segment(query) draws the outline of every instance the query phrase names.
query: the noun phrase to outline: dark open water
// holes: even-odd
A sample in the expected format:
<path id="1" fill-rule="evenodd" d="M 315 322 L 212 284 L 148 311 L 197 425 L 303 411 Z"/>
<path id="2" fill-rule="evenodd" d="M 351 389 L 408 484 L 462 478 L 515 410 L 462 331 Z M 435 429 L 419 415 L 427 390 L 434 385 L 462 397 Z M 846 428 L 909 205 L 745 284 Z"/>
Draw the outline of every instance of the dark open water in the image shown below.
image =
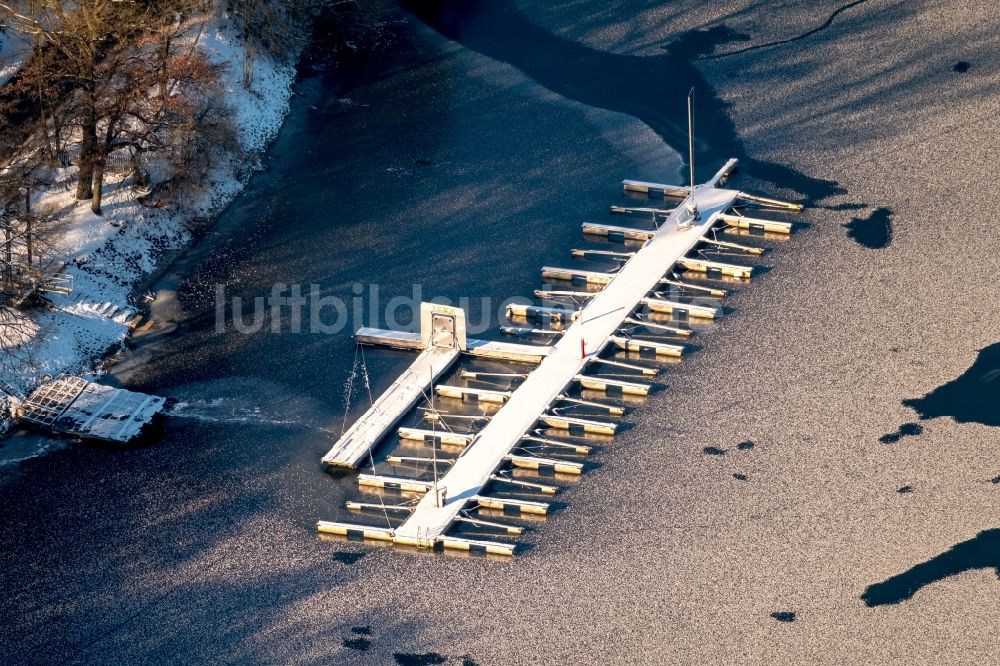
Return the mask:
<path id="1" fill-rule="evenodd" d="M 4 649 L 33 655 L 36 661 L 97 658 L 103 643 L 155 603 L 143 595 L 128 595 L 145 570 L 168 570 L 205 555 L 252 520 L 263 517 L 291 521 L 311 536 L 317 518 L 344 518 L 343 498 L 356 494 L 354 478 L 333 478 L 318 462 L 344 426 L 345 384 L 356 355 L 350 333 L 361 323 L 352 311 L 337 334 L 289 332 L 291 312 L 283 312 L 282 332 L 238 333 L 230 323 L 223 334 L 216 331 L 216 284 L 248 303 L 270 294 L 275 283 L 298 284 L 351 303 L 360 290 L 367 302 L 377 290 L 377 307 L 364 305 L 363 323 L 382 324 L 381 306 L 418 288 L 424 297 L 471 298 L 470 321 L 483 325 L 484 300 L 494 313 L 509 296 L 530 296 L 543 265 L 569 262 L 568 249 L 580 243 L 580 222 L 605 216 L 607 206 L 618 201 L 621 177 L 676 181 L 681 164 L 675 153 L 635 120 L 565 101 L 511 68 L 450 44 L 410 17 L 392 46 L 354 71 L 310 71 L 299 82 L 289 116 L 262 172 L 197 245 L 157 286 L 152 330 L 136 338 L 108 380 L 177 399 L 161 440 L 128 451 L 77 442 L 58 446 L 37 435 L 21 436 L 16 446 L 55 449 L 7 468 L 0 490 L 1 569 L 7 593 L 2 604 Z M 374 392 L 386 387 L 413 358 L 410 354 L 375 350 L 366 355 Z M 316 539 L 316 561 L 328 567 L 329 547 Z M 365 404 L 359 391 L 348 424 Z M 102 601 L 124 596 L 110 614 Z"/>

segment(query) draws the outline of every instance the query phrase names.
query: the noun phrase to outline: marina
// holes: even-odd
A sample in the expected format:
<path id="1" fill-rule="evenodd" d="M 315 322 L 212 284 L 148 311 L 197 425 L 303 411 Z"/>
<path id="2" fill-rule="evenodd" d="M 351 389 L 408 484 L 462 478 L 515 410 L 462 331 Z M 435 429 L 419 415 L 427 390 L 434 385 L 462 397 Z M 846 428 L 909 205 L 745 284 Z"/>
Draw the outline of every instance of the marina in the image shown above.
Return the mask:
<path id="1" fill-rule="evenodd" d="M 1000 468 L 996 458 L 1000 346 L 990 304 L 996 302 L 994 206 L 985 186 L 1000 135 L 990 131 L 996 88 L 995 9 L 983 3 L 949 7 L 916 3 L 627 3 L 448 0 L 388 4 L 371 54 L 363 40 L 340 61 L 306 59 L 293 85 L 260 47 L 242 58 L 237 11 L 214 13 L 200 40 L 223 73 L 222 118 L 276 129 L 287 97 L 289 113 L 278 137 L 240 141 L 249 162 L 242 194 L 164 245 L 145 245 L 176 228 L 162 217 L 238 184 L 215 176 L 158 185 L 125 171 L 108 175 L 102 218 L 74 198 L 77 153 L 79 130 L 79 94 L 72 95 L 68 116 L 47 103 L 34 142 L 48 125 L 57 208 L 35 199 L 36 258 L 66 259 L 72 294 L 38 290 L 23 306 L 42 316 L 37 371 L 6 370 L 12 415 L 46 376 L 67 375 L 168 399 L 157 429 L 138 446 L 92 443 L 36 425 L 10 429 L 0 450 L 3 502 L 5 663 L 496 664 L 989 662 L 996 653 Z M 683 94 L 693 86 L 699 108 L 695 182 L 704 183 L 732 156 L 739 170 L 719 187 L 804 203 L 804 214 L 739 199 L 685 257 L 751 268 L 750 280 L 672 266 L 645 298 L 717 309 L 715 319 L 638 306 L 544 412 L 592 423 L 535 422 L 430 549 L 394 544 L 392 536 L 508 404 L 440 395 L 439 385 L 516 394 L 604 286 L 539 276 L 543 266 L 616 275 L 681 205 L 689 187 Z M 424 350 L 417 311 L 428 300 L 464 307 L 468 346 L 416 401 L 353 468 L 319 461 Z M 475 342 L 518 345 L 535 360 L 516 361 L 477 355 Z M 378 528 L 368 536 L 316 533 L 318 519 Z M 577 376 L 647 386 L 648 396 L 584 386 Z M 623 191 L 622 178 L 672 185 L 681 196 Z M 641 234 L 639 240 L 581 233 L 583 224 L 605 224 Z M 413 483 L 413 490 L 358 483 L 362 474 Z M 507 303 L 560 310 L 507 316 Z M 395 342 L 358 344 L 362 326 Z M 750 225 L 767 220 L 793 225 L 791 235 Z M 182 7 L 182 28 L 195 38 L 198 18 Z M 124 340 L 130 309 L 143 321 Z M 353 11 L 354 3 L 326 3 L 322 11 Z M 242 81 L 250 55 L 256 76 L 248 89 Z M 146 165 L 172 153 L 136 153 Z M 186 55 L 186 41 L 171 38 L 171 50 Z"/>
<path id="2" fill-rule="evenodd" d="M 606 349 L 618 349 L 651 359 L 683 356 L 685 345 L 632 336 L 638 327 L 684 340 L 692 334 L 688 319 L 712 321 L 722 310 L 703 301 L 725 297 L 725 290 L 681 280 L 688 273 L 711 279 L 750 279 L 754 267 L 713 260 L 709 252 L 760 257 L 765 249 L 717 239 L 719 230 L 743 230 L 753 235 L 792 233 L 792 223 L 745 217 L 737 209 L 745 205 L 787 212 L 801 211 L 801 206 L 721 187 L 737 163 L 732 158 L 706 183 L 688 187 L 624 180 L 623 191 L 682 199 L 671 209 L 632 209 L 652 215 L 655 228 L 647 230 L 596 224 L 583 224 L 584 238 L 598 236 L 612 242 L 642 243 L 634 252 L 573 249 L 571 257 L 619 262 L 613 270 L 543 267 L 543 279 L 570 282 L 575 290 L 536 290 L 537 299 L 556 301 L 558 306 L 514 304 L 507 307 L 508 319 L 529 321 L 533 326 L 500 327 L 503 333 L 538 339 L 541 344 L 516 344 L 467 340 L 463 310 L 429 303 L 422 304 L 420 333 L 399 333 L 362 327 L 355 336 L 356 343 L 420 351 L 413 364 L 334 445 L 322 462 L 352 469 L 367 458 L 374 468 L 374 448 L 423 397 L 434 429 L 400 428 L 398 437 L 431 445 L 434 457 L 390 456 L 386 461 L 393 465 L 430 464 L 433 479 L 362 473 L 358 477 L 359 486 L 415 494 L 418 499 L 392 508 L 407 515 L 400 525 L 377 526 L 326 520 L 317 521 L 318 532 L 350 538 L 374 539 L 404 546 L 455 549 L 487 554 L 514 555 L 515 543 L 449 534 L 454 525 L 472 520 L 471 511 L 494 510 L 513 515 L 550 513 L 550 503 L 490 495 L 491 484 L 520 484 L 544 494 L 555 494 L 557 486 L 515 480 L 500 470 L 505 467 L 551 475 L 581 475 L 587 467 L 583 462 L 522 452 L 526 443 L 572 455 L 587 455 L 589 447 L 540 436 L 538 425 L 571 436 L 614 436 L 621 424 L 586 415 L 568 415 L 562 405 L 589 406 L 613 417 L 625 414 L 621 406 L 567 395 L 567 387 L 574 386 L 606 396 L 646 396 L 654 386 L 637 380 L 656 375 L 657 369 L 601 357 Z M 434 383 L 464 355 L 534 364 L 528 372 L 486 373 L 462 371 L 459 376 L 467 381 L 506 379 L 520 384 L 510 390 Z M 434 405 L 434 396 L 497 407 L 480 429 L 461 434 L 436 430 L 436 423 L 446 420 Z M 600 376 L 592 370 L 603 363 L 638 372 L 625 379 Z M 456 459 L 437 459 L 437 447 L 448 444 L 462 448 Z M 503 535 L 520 534 L 516 526 L 482 522 L 478 527 L 494 527 Z M 356 511 L 388 507 L 382 502 L 351 504 Z M 669 316 L 670 325 L 650 321 L 656 315 Z M 677 300 L 693 294 L 699 303 Z"/>

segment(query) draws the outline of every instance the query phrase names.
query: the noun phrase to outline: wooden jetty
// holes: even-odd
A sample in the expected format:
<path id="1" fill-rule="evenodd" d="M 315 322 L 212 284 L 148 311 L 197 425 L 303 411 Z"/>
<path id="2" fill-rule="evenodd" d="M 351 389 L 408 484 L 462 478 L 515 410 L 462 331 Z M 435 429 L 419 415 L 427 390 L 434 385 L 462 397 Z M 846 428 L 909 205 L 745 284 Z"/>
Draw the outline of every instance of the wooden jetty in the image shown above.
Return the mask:
<path id="1" fill-rule="evenodd" d="M 36 427 L 58 433 L 124 444 L 140 436 L 161 412 L 165 404 L 164 398 L 107 386 L 84 380 L 78 377 L 66 376 L 47 381 L 32 392 L 19 408 L 19 416 L 21 420 Z"/>
<path id="2" fill-rule="evenodd" d="M 641 326 L 656 327 L 640 311 L 668 312 L 676 319 L 717 317 L 718 308 L 675 301 L 658 294 L 663 285 L 710 299 L 725 296 L 724 290 L 687 284 L 676 276 L 686 271 L 745 279 L 753 275 L 752 267 L 714 261 L 692 254 L 716 240 L 716 230 L 732 227 L 757 232 L 790 233 L 791 224 L 746 218 L 732 209 L 745 204 L 788 211 L 801 210 L 801 206 L 720 187 L 737 163 L 733 158 L 705 184 L 687 187 L 627 180 L 622 183 L 625 190 L 682 199 L 673 209 L 657 209 L 659 227 L 647 230 L 596 224 L 583 225 L 584 234 L 619 241 L 642 241 L 642 247 L 633 252 L 594 251 L 597 256 L 621 262 L 614 272 L 548 267 L 542 269 L 545 278 L 601 287 L 597 292 L 535 292 L 539 298 L 570 298 L 576 307 L 516 306 L 507 315 L 566 325 L 546 347 L 465 341 L 462 311 L 440 311 L 428 303 L 422 309 L 421 334 L 399 334 L 362 328 L 356 336 L 359 342 L 419 350 L 418 360 L 354 426 L 339 443 L 323 461 L 353 466 L 422 394 L 435 391 L 432 381 L 463 353 L 518 361 L 530 357 L 539 364 L 512 391 L 438 386 L 436 392 L 468 399 L 491 399 L 501 405 L 478 432 L 463 437 L 461 455 L 448 461 L 442 475 L 431 480 L 365 475 L 358 478 L 360 483 L 415 492 L 421 496 L 400 525 L 381 527 L 320 520 L 316 528 L 321 532 L 427 548 L 439 547 L 506 555 L 515 553 L 513 543 L 459 537 L 447 532 L 475 509 L 492 509 L 515 514 L 547 514 L 549 503 L 488 495 L 490 483 L 520 483 L 499 471 L 503 466 L 576 475 L 585 470 L 582 463 L 523 452 L 527 444 L 542 447 L 574 447 L 569 443 L 537 436 L 538 427 L 562 430 L 572 435 L 588 434 L 614 435 L 619 424 L 566 413 L 562 406 L 576 403 L 606 408 L 609 415 L 622 414 L 622 409 L 566 396 L 566 386 L 574 384 L 613 395 L 647 395 L 649 385 L 587 374 L 598 363 L 616 363 L 627 368 L 629 364 L 603 359 L 598 355 L 608 346 L 655 356 L 681 356 L 684 346 L 632 337 L 630 331 Z M 526 335 L 552 334 L 552 330 L 521 328 L 509 330 Z M 758 247 L 725 248 L 755 256 L 763 253 Z M 689 329 L 660 325 L 667 332 L 691 333 Z M 589 251 L 574 251 L 574 255 L 586 259 Z M 439 326 L 437 317 L 452 318 Z M 413 436 L 436 437 L 427 432 Z"/>

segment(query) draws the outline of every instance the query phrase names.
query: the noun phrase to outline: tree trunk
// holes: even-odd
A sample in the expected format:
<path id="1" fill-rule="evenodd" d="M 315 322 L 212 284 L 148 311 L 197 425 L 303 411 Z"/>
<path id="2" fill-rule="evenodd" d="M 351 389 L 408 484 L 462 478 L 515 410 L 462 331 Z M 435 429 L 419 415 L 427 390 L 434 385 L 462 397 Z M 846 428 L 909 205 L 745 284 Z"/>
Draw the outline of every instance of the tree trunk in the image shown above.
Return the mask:
<path id="1" fill-rule="evenodd" d="M 42 153 L 48 163 L 54 163 L 54 153 L 50 140 L 48 128 L 48 124 L 45 112 L 45 108 L 43 105 L 40 110 L 40 117 L 39 124 L 42 136 Z"/>
<path id="2" fill-rule="evenodd" d="M 167 87 L 167 63 L 169 58 L 170 46 L 170 35 L 168 33 L 164 35 L 163 50 L 161 55 L 159 89 L 159 97 L 162 99 L 167 97 L 168 90 Z"/>
<path id="3" fill-rule="evenodd" d="M 245 53 L 243 63 L 243 84 L 246 89 L 250 91 L 253 81 L 253 73 L 255 54 L 255 48 L 251 39 L 247 39 L 245 46 Z"/>
<path id="4" fill-rule="evenodd" d="M 83 127 L 83 134 L 79 162 L 79 177 L 76 198 L 80 200 L 90 199 L 93 195 L 92 184 L 95 165 L 94 161 L 96 149 L 97 137 L 96 119 L 93 113 L 89 113 Z"/>
<path id="5" fill-rule="evenodd" d="M 85 87 L 83 96 L 84 116 L 82 127 L 82 139 L 79 163 L 79 177 L 76 198 L 80 200 L 90 199 L 93 195 L 92 184 L 94 168 L 94 159 L 97 148 L 97 119 L 95 91 L 93 80 L 89 80 Z"/>
<path id="6" fill-rule="evenodd" d="M 49 139 L 48 126 L 46 115 L 47 99 L 43 91 L 42 78 L 38 76 L 36 90 L 37 98 L 39 103 L 40 119 L 39 123 L 43 140 L 43 153 L 46 159 L 51 163 L 54 156 Z"/>
<path id="7" fill-rule="evenodd" d="M 25 213 L 26 235 L 26 244 L 27 266 L 29 270 L 32 268 L 33 261 L 32 224 L 31 199 L 31 192 L 28 188 L 25 194 Z"/>
<path id="8" fill-rule="evenodd" d="M 8 285 L 13 284 L 13 269 L 12 246 L 12 239 L 11 230 L 9 224 L 4 228 L 6 242 L 5 243 L 5 255 L 6 259 L 5 264 L 5 274 Z"/>
<path id="9" fill-rule="evenodd" d="M 92 174 L 93 183 L 92 192 L 92 200 L 91 209 L 94 214 L 98 215 L 102 215 L 101 205 L 102 201 L 103 181 L 105 157 L 101 156 L 95 162 Z"/>
<path id="10" fill-rule="evenodd" d="M 53 125 L 53 142 L 54 154 L 56 158 L 64 162 L 61 155 L 62 151 L 61 130 L 61 121 L 57 111 L 50 114 Z M 60 166 L 65 167 L 66 163 L 61 163 Z"/>

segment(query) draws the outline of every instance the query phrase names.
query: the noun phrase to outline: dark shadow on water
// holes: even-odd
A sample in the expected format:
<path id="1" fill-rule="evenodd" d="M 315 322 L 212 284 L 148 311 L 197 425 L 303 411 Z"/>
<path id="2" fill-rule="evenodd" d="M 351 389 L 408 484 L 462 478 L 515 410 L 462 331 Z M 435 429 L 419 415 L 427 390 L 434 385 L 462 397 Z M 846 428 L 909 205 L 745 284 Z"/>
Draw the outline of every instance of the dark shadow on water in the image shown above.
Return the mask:
<path id="1" fill-rule="evenodd" d="M 357 638 L 345 638 L 342 643 L 343 647 L 354 650 L 363 652 L 368 650 L 371 646 L 371 641 L 368 639 L 359 637 Z"/>
<path id="2" fill-rule="evenodd" d="M 968 370 L 956 379 L 941 386 L 921 398 L 904 400 L 903 404 L 912 409 L 924 420 L 933 418 L 950 416 L 958 423 L 977 423 L 989 426 L 1000 426 L 1000 343 L 996 343 L 980 351 L 978 358 Z"/>
<path id="3" fill-rule="evenodd" d="M 892 444 L 897 442 L 904 437 L 911 436 L 917 436 L 923 433 L 923 427 L 915 423 L 908 423 L 900 425 L 896 432 L 886 434 L 880 437 L 879 441 L 884 444 Z"/>
<path id="4" fill-rule="evenodd" d="M 365 553 L 361 552 L 341 551 L 337 551 L 332 554 L 332 559 L 337 562 L 348 565 L 353 565 L 365 556 Z"/>
<path id="5" fill-rule="evenodd" d="M 446 657 L 436 652 L 422 653 L 407 653 L 397 652 L 393 654 L 395 662 L 401 666 L 428 666 L 445 663 Z"/>
<path id="6" fill-rule="evenodd" d="M 752 176 L 801 193 L 807 204 L 847 192 L 834 181 L 813 178 L 785 166 L 755 159 L 747 154 L 728 114 L 727 105 L 719 100 L 691 60 L 712 52 L 718 45 L 745 40 L 746 36 L 723 25 L 686 32 L 666 46 L 662 55 L 640 57 L 603 52 L 557 36 L 530 22 L 511 0 L 399 0 L 402 7 L 445 36 L 487 57 L 510 64 L 553 92 L 586 105 L 628 114 L 642 121 L 682 154 L 687 152 L 687 120 L 686 91 L 694 87 L 697 99 L 696 166 L 698 180 L 705 179 L 729 157 L 736 157 Z"/>
<path id="7" fill-rule="evenodd" d="M 893 234 L 892 219 L 893 213 L 891 209 L 884 207 L 875 209 L 868 217 L 854 217 L 850 222 L 843 225 L 848 231 L 848 236 L 863 246 L 872 249 L 881 249 L 886 247 L 891 243 Z"/>
<path id="8" fill-rule="evenodd" d="M 863 209 L 869 207 L 863 203 L 856 203 L 846 202 L 838 204 L 817 206 L 817 208 L 833 211 L 847 211 Z"/>
<path id="9" fill-rule="evenodd" d="M 1000 529 L 991 529 L 980 532 L 975 538 L 954 545 L 947 551 L 902 573 L 867 588 L 860 598 L 870 607 L 900 603 L 910 598 L 925 586 L 951 576 L 974 569 L 993 568 L 1000 579 Z"/>

